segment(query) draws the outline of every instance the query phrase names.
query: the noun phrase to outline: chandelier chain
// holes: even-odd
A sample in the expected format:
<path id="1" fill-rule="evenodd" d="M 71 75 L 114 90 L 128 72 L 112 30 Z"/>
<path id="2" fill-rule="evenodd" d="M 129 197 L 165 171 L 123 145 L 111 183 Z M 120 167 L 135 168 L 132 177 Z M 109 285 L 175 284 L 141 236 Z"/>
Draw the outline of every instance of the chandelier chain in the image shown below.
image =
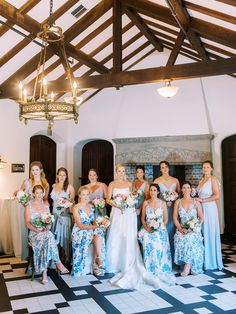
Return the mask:
<path id="1" fill-rule="evenodd" d="M 53 5 L 53 0 L 50 0 L 50 9 L 49 24 L 50 28 L 51 27 L 53 23 L 52 22 Z"/>

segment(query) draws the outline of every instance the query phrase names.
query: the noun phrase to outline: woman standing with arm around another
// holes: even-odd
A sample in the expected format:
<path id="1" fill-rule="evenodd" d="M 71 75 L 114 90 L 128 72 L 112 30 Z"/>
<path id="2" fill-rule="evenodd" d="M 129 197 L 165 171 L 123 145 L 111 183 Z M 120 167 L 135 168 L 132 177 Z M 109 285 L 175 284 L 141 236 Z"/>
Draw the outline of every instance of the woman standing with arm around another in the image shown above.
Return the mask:
<path id="1" fill-rule="evenodd" d="M 149 194 L 149 184 L 145 179 L 145 171 L 144 166 L 136 166 L 136 173 L 137 181 L 136 179 L 133 185 L 135 192 L 136 190 L 139 196 L 138 198 L 138 202 L 135 206 L 137 214 L 137 218 L 138 230 L 140 229 L 142 224 L 141 221 L 141 216 L 142 206 L 145 200 L 148 198 Z"/>
<path id="2" fill-rule="evenodd" d="M 30 201 L 34 198 L 33 193 L 33 189 L 35 185 L 41 185 L 44 189 L 45 192 L 43 198 L 45 200 L 49 199 L 48 198 L 49 189 L 49 185 L 45 177 L 45 175 L 42 164 L 40 161 L 35 161 L 30 164 L 30 178 L 25 180 L 22 184 L 20 189 L 24 191 L 28 196 Z M 28 256 L 28 230 L 25 226 L 24 221 L 24 208 L 22 205 L 20 213 L 21 227 L 21 238 L 22 248 L 21 259 L 26 259 Z M 17 192 L 14 193 L 17 194 Z"/>
<path id="3" fill-rule="evenodd" d="M 170 166 L 169 162 L 165 161 L 161 161 L 159 164 L 160 168 L 161 176 L 155 179 L 154 183 L 158 184 L 160 188 L 160 198 L 163 199 L 163 198 L 162 194 L 167 191 L 176 191 L 179 195 L 180 191 L 180 187 L 179 180 L 169 175 L 169 170 Z M 172 262 L 174 259 L 174 236 L 176 228 L 175 227 L 173 220 L 173 202 L 169 201 L 167 201 L 168 217 L 167 229 L 169 237 L 171 253 L 172 257 Z"/>
<path id="4" fill-rule="evenodd" d="M 71 230 L 72 226 L 71 227 L 70 207 L 67 205 L 74 202 L 75 192 L 73 186 L 69 184 L 68 173 L 67 168 L 62 167 L 57 170 L 56 179 L 56 183 L 52 185 L 54 186 L 50 195 L 53 201 L 53 212 L 55 220 L 53 224 L 53 232 L 59 245 L 62 252 L 61 256 L 64 263 L 68 263 L 70 259 Z M 66 207 L 63 207 L 63 203 L 67 204 Z"/>
<path id="5" fill-rule="evenodd" d="M 203 241 L 201 233 L 201 225 L 203 221 L 203 215 L 201 206 L 199 202 L 191 198 L 191 184 L 187 181 L 182 184 L 182 189 L 183 197 L 175 202 L 174 207 L 174 211 L 173 218 L 175 225 L 177 229 L 174 237 L 175 251 L 174 261 L 176 265 L 184 265 L 184 268 L 180 276 L 187 276 L 190 272 L 190 270 L 192 274 L 201 274 L 203 271 L 203 260 L 204 252 Z M 190 223 L 192 220 L 192 225 Z"/>
<path id="6" fill-rule="evenodd" d="M 218 210 L 216 202 L 219 198 L 220 193 L 219 188 L 219 183 L 217 178 L 212 175 L 213 169 L 213 165 L 212 161 L 207 161 L 203 162 L 202 167 L 203 177 L 198 186 L 198 191 L 199 197 L 197 199 L 202 205 L 204 216 L 203 231 L 205 251 L 204 262 L 204 267 L 206 270 L 211 269 L 217 269 L 221 270 L 223 268 L 223 264 L 221 250 L 220 230 L 219 225 Z"/>

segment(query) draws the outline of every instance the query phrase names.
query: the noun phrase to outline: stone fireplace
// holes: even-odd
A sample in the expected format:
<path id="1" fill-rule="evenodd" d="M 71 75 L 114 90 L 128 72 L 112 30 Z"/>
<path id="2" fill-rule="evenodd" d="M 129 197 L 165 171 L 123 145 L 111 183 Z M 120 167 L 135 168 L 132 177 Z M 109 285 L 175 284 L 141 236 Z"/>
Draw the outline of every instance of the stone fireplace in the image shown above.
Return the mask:
<path id="1" fill-rule="evenodd" d="M 206 135 L 171 136 L 128 138 L 121 138 L 112 140 L 116 143 L 116 158 L 115 156 L 116 163 L 125 163 L 127 166 L 127 174 L 128 180 L 133 181 L 135 178 L 135 165 L 144 165 L 145 169 L 145 174 L 150 182 L 155 178 L 160 175 L 158 163 L 162 160 L 167 160 L 171 165 L 170 174 L 179 178 L 180 181 L 187 180 L 191 182 L 194 186 L 198 183 L 202 176 L 201 171 L 201 163 L 205 160 L 211 159 L 211 140 L 213 139 L 213 135 L 206 134 Z"/>

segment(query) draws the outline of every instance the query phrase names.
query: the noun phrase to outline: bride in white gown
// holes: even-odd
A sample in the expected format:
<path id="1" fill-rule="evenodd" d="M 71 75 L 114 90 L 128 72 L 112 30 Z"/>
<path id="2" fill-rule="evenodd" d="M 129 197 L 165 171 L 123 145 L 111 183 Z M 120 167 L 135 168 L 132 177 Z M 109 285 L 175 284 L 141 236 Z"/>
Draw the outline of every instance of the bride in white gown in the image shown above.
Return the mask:
<path id="1" fill-rule="evenodd" d="M 157 289 L 166 285 L 159 280 L 159 279 L 155 277 L 145 269 L 137 239 L 137 220 L 135 208 L 126 208 L 122 214 L 121 208 L 116 207 L 114 202 L 112 196 L 119 194 L 127 195 L 132 189 L 132 183 L 125 181 L 126 170 L 124 165 L 118 164 L 116 168 L 117 179 L 110 183 L 108 190 L 108 197 L 107 202 L 112 206 L 110 227 L 108 231 L 106 247 L 107 249 L 107 268 L 108 272 L 117 274 L 110 280 L 111 284 L 118 286 L 124 289 Z"/>

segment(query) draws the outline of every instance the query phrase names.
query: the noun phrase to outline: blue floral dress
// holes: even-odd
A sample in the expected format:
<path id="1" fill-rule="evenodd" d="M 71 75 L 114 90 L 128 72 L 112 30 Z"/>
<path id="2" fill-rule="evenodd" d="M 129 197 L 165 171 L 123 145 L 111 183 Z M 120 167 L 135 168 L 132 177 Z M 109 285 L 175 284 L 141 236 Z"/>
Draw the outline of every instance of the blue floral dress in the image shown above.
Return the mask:
<path id="1" fill-rule="evenodd" d="M 105 267 L 105 260 L 106 262 L 105 253 L 106 255 L 105 248 L 105 233 L 101 228 L 95 229 L 81 229 L 75 224 L 72 231 L 72 252 L 73 256 L 72 269 L 72 276 L 76 277 L 84 275 L 92 271 L 92 264 L 90 260 L 91 259 L 90 252 L 90 247 L 93 240 L 94 235 L 96 234 L 100 236 L 102 240 L 101 251 L 101 260 L 104 267 Z M 94 220 L 94 209 L 92 208 L 89 215 L 82 209 L 78 208 L 78 212 L 80 216 L 81 223 L 85 225 L 91 225 Z M 90 263 L 90 265 L 87 264 Z"/>
<path id="2" fill-rule="evenodd" d="M 172 271 L 172 264 L 168 234 L 166 227 L 163 223 L 159 229 L 151 233 L 147 231 L 142 227 L 138 234 L 138 238 L 142 245 L 143 249 L 143 255 L 145 267 L 147 271 L 151 273 L 158 278 L 163 282 L 169 285 L 175 284 L 175 277 Z M 161 200 L 160 203 L 160 207 L 155 210 L 152 209 L 148 203 L 146 210 L 146 222 L 148 226 L 152 217 L 154 216 L 159 217 L 163 222 L 163 215 L 164 211 L 161 205 Z"/>
<path id="3" fill-rule="evenodd" d="M 191 269 L 195 274 L 199 274 L 203 273 L 203 264 L 204 252 L 203 239 L 201 233 L 201 227 L 198 232 L 188 232 L 183 234 L 177 230 L 174 237 L 175 253 L 174 260 L 175 264 L 180 265 L 186 264 L 186 263 L 191 265 Z M 193 218 L 195 219 L 198 218 L 197 212 L 196 205 L 194 201 L 193 202 L 188 211 L 187 211 L 181 206 L 181 202 L 179 200 L 178 210 L 179 220 L 181 225 Z"/>
<path id="4" fill-rule="evenodd" d="M 47 269 L 48 265 L 50 261 L 59 262 L 60 262 L 57 245 L 56 241 L 52 232 L 49 230 L 42 232 L 37 233 L 31 230 L 30 229 L 29 236 L 29 240 L 34 252 L 34 263 L 35 271 L 40 273 Z M 31 203 L 29 203 L 30 213 L 30 221 L 32 225 L 34 225 L 34 221 L 39 217 L 40 217 L 40 213 L 34 211 L 31 205 Z M 46 212 L 50 212 L 48 205 L 46 208 Z"/>
<path id="5" fill-rule="evenodd" d="M 58 244 L 64 249 L 65 253 L 67 259 L 69 259 L 70 255 L 71 233 L 72 225 L 70 213 L 70 208 L 63 212 L 62 211 L 57 209 L 57 203 L 59 198 L 64 198 L 68 200 L 70 200 L 69 193 L 65 191 L 61 191 L 59 194 L 55 192 L 54 188 L 50 195 L 53 201 L 53 213 L 55 220 L 52 227 L 53 232 L 55 235 Z"/>

